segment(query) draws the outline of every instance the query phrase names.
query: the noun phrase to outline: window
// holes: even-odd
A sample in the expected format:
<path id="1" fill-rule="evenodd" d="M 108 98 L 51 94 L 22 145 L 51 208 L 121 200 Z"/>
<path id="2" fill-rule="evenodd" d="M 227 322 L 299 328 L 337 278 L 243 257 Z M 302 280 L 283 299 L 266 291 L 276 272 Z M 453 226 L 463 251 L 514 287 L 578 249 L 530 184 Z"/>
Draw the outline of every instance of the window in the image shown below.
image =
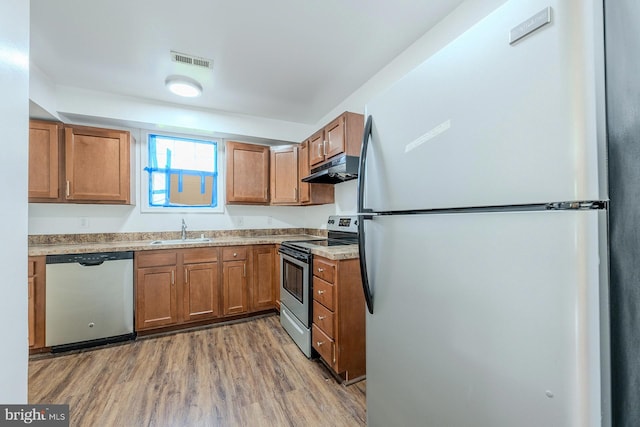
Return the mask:
<path id="1" fill-rule="evenodd" d="M 148 206 L 152 208 L 187 209 L 217 208 L 219 203 L 218 196 L 218 143 L 214 141 L 202 140 L 155 134 L 148 134 L 147 143 L 147 165 L 144 169 L 147 173 Z"/>

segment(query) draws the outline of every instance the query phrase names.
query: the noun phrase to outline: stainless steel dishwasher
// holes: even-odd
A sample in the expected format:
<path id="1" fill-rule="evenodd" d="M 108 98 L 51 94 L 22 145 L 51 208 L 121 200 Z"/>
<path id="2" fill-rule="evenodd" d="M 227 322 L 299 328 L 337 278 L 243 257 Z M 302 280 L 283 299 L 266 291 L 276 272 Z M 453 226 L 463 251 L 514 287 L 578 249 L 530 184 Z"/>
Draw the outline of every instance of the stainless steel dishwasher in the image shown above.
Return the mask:
<path id="1" fill-rule="evenodd" d="M 55 352 L 87 347 L 134 338 L 133 323 L 133 252 L 108 252 L 100 253 L 57 255 L 46 256 L 46 305 L 45 344 Z"/>

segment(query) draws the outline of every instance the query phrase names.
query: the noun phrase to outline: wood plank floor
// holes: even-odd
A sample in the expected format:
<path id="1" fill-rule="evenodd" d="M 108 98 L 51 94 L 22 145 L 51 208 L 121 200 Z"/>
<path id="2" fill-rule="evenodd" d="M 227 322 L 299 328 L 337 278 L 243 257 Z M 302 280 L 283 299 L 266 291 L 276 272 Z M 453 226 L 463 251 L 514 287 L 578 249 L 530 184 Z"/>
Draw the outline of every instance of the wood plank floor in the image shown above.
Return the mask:
<path id="1" fill-rule="evenodd" d="M 122 345 L 47 358 L 31 360 L 29 364 L 29 402 L 33 404 L 69 403 L 71 426 L 318 426 L 362 426 L 366 425 L 365 402 L 365 381 L 345 387 L 337 383 L 322 364 L 306 359 L 279 324 L 279 316 L 273 315 L 245 322 L 142 340 Z"/>

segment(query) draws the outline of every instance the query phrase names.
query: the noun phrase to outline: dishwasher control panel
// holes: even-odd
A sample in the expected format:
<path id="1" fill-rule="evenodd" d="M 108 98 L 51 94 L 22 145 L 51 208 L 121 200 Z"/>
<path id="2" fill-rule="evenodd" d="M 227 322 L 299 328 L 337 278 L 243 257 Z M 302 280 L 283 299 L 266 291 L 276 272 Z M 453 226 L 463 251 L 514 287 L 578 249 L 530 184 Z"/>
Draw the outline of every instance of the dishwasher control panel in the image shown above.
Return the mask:
<path id="1" fill-rule="evenodd" d="M 106 252 L 102 253 L 89 253 L 75 254 L 53 255 L 46 255 L 46 264 L 52 264 L 73 263 L 97 265 L 106 261 L 110 261 L 128 259 L 133 259 L 133 252 Z"/>

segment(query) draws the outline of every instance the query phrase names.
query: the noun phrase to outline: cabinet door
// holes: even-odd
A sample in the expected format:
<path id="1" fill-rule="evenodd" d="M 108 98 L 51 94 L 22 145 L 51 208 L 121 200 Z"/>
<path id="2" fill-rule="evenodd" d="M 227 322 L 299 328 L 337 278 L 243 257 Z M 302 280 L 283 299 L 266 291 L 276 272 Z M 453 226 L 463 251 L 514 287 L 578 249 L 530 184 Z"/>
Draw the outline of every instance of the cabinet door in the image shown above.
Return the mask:
<path id="1" fill-rule="evenodd" d="M 29 198 L 48 199 L 54 200 L 59 198 L 59 174 L 60 124 L 52 122 L 30 121 L 29 132 L 29 173 L 28 194 Z"/>
<path id="2" fill-rule="evenodd" d="M 274 257 L 274 294 L 275 306 L 278 311 L 280 311 L 280 284 L 281 272 L 280 258 L 279 249 L 281 245 L 277 244 L 274 249 L 275 256 Z"/>
<path id="3" fill-rule="evenodd" d="M 334 156 L 345 152 L 344 125 L 344 117 L 341 116 L 325 127 L 325 141 L 326 146 L 325 150 L 325 158 L 328 159 Z"/>
<path id="4" fill-rule="evenodd" d="M 304 204 L 311 202 L 311 197 L 310 184 L 306 182 L 301 181 L 301 179 L 310 175 L 309 158 L 309 141 L 307 140 L 300 145 L 298 151 L 298 164 L 299 186 L 299 203 Z"/>
<path id="5" fill-rule="evenodd" d="M 309 151 L 308 155 L 310 168 L 324 161 L 325 158 L 324 153 L 325 148 L 324 145 L 324 131 L 321 130 L 309 138 Z"/>
<path id="6" fill-rule="evenodd" d="M 226 199 L 227 203 L 269 204 L 269 147 L 258 145 L 233 142 L 227 142 L 226 147 Z"/>
<path id="7" fill-rule="evenodd" d="M 223 315 L 229 315 L 240 314 L 248 311 L 247 300 L 248 291 L 247 270 L 247 264 L 246 260 L 240 260 L 236 261 L 225 261 L 223 264 Z"/>
<path id="8" fill-rule="evenodd" d="M 29 277 L 28 280 L 28 336 L 29 348 L 34 348 L 36 340 L 35 339 L 36 336 L 35 325 L 35 277 Z"/>
<path id="9" fill-rule="evenodd" d="M 74 126 L 65 128 L 65 162 L 66 200 L 120 203 L 128 203 L 130 199 L 130 156 L 129 133 L 122 131 Z"/>
<path id="10" fill-rule="evenodd" d="M 177 299 L 175 282 L 176 278 L 176 266 L 164 266 L 162 267 L 140 268 L 137 270 L 136 285 L 136 329 L 140 330 L 169 325 L 177 323 Z"/>
<path id="11" fill-rule="evenodd" d="M 272 309 L 275 305 L 275 251 L 273 246 L 256 247 L 253 252 L 254 257 L 253 268 L 252 301 L 252 310 L 259 310 Z"/>
<path id="12" fill-rule="evenodd" d="M 297 147 L 293 146 L 279 148 L 273 148 L 271 151 L 271 178 L 270 182 L 271 192 L 271 204 L 296 204 L 298 200 L 298 166 Z"/>
<path id="13" fill-rule="evenodd" d="M 186 321 L 210 319 L 219 316 L 218 285 L 218 262 L 213 263 L 204 263 L 188 265 L 184 266 L 184 320 Z"/>
<path id="14" fill-rule="evenodd" d="M 45 280 L 46 258 L 42 256 L 28 258 L 28 334 L 29 350 L 35 350 L 40 349 L 45 347 L 45 297 L 46 292 L 45 285 Z"/>

